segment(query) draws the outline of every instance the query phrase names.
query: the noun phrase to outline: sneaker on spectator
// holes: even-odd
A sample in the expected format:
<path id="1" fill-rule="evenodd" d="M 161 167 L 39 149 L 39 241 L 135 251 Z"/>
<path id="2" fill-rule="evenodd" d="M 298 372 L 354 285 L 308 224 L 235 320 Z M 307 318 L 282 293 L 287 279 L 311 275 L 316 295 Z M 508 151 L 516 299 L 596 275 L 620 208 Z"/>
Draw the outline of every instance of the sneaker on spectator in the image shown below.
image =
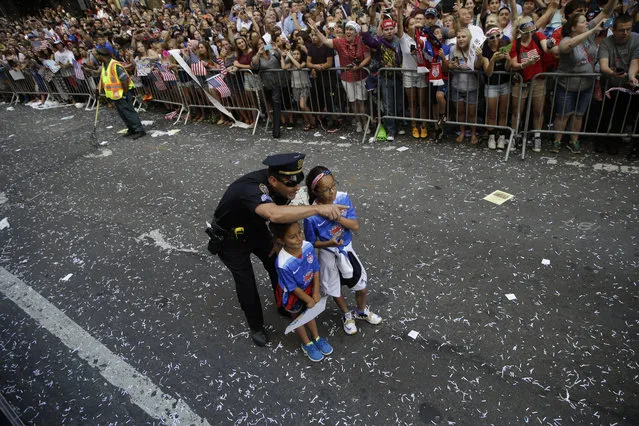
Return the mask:
<path id="1" fill-rule="evenodd" d="M 488 148 L 492 150 L 496 149 L 496 143 L 495 136 L 492 134 L 490 134 L 488 138 Z"/>
<path id="2" fill-rule="evenodd" d="M 404 128 L 400 128 L 398 132 L 398 135 L 404 135 L 406 134 L 406 130 Z"/>
<path id="3" fill-rule="evenodd" d="M 550 152 L 555 153 L 559 153 L 561 149 L 561 142 L 557 140 L 554 140 L 551 147 Z"/>
<path id="4" fill-rule="evenodd" d="M 343 322 L 343 328 L 346 334 L 352 335 L 357 333 L 357 327 L 355 323 L 353 311 L 348 311 L 350 312 L 345 313 L 342 318 Z"/>
<path id="5" fill-rule="evenodd" d="M 422 127 L 420 130 L 420 138 L 424 139 L 428 137 L 427 127 Z"/>
<path id="6" fill-rule="evenodd" d="M 420 137 L 420 133 L 418 128 L 414 127 L 413 126 L 412 133 L 412 137 L 418 139 Z"/>
<path id="7" fill-rule="evenodd" d="M 330 355 L 333 351 L 333 350 L 332 346 L 328 343 L 326 339 L 319 337 L 317 339 L 313 341 L 313 343 L 321 353 L 322 354 L 326 356 L 326 355 Z"/>
<path id="8" fill-rule="evenodd" d="M 580 145 L 579 141 L 572 141 L 572 140 L 568 142 L 567 147 L 573 154 L 580 154 L 581 152 Z"/>
<path id="9" fill-rule="evenodd" d="M 353 311 L 353 315 L 358 319 L 367 321 L 368 323 L 376 325 L 382 323 L 382 318 L 378 315 L 370 311 L 369 306 L 365 306 L 364 312 L 359 312 L 358 308 Z"/>
<path id="10" fill-rule="evenodd" d="M 541 152 L 541 138 L 537 137 L 536 137 L 534 139 L 533 149 L 532 147 L 533 152 Z"/>
<path id="11" fill-rule="evenodd" d="M 505 147 L 505 136 L 503 135 L 499 135 L 497 142 L 497 150 L 503 150 Z"/>
<path id="12" fill-rule="evenodd" d="M 387 135 L 386 137 L 386 141 L 392 142 L 395 139 L 393 135 Z"/>
<path id="13" fill-rule="evenodd" d="M 358 119 L 356 125 L 356 131 L 357 133 L 361 133 L 363 130 L 363 128 L 361 123 Z"/>
<path id="14" fill-rule="evenodd" d="M 308 344 L 303 344 L 302 343 L 301 348 L 303 352 L 311 361 L 316 362 L 323 360 L 324 356 L 313 342 L 309 342 Z"/>

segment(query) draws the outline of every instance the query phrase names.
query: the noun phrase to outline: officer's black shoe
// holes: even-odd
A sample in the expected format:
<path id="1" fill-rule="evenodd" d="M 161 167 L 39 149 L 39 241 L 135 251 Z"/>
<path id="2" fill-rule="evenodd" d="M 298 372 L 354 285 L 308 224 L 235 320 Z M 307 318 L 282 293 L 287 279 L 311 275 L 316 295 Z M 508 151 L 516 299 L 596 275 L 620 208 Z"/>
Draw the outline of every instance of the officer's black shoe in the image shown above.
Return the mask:
<path id="1" fill-rule="evenodd" d="M 269 340 L 265 329 L 261 328 L 260 330 L 252 330 L 250 331 L 252 339 L 256 346 L 265 347 Z"/>
<path id="2" fill-rule="evenodd" d="M 142 132 L 138 132 L 132 135 L 132 139 L 135 140 L 145 136 L 147 132 L 143 131 Z"/>
<path id="3" fill-rule="evenodd" d="M 137 133 L 135 132 L 126 131 L 128 132 L 124 134 L 124 137 L 127 138 L 134 136 Z"/>
<path id="4" fill-rule="evenodd" d="M 279 307 L 278 310 L 278 314 L 284 317 L 288 318 L 292 318 L 292 317 L 291 313 L 287 311 L 284 307 Z"/>
<path id="5" fill-rule="evenodd" d="M 273 138 L 277 138 L 276 139 L 280 138 L 281 134 L 281 132 L 279 130 L 277 131 L 274 130 L 273 133 Z"/>

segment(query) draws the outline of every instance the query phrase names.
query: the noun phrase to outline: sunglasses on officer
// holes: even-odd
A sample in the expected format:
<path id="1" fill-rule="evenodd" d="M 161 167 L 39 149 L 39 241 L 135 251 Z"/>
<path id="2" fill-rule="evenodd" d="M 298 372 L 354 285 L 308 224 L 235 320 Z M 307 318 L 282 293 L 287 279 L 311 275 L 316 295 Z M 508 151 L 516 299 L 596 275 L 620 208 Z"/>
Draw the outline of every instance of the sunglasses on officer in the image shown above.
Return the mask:
<path id="1" fill-rule="evenodd" d="M 300 183 L 292 180 L 287 179 L 283 179 L 279 177 L 275 177 L 278 181 L 286 186 L 291 188 L 300 185 Z"/>

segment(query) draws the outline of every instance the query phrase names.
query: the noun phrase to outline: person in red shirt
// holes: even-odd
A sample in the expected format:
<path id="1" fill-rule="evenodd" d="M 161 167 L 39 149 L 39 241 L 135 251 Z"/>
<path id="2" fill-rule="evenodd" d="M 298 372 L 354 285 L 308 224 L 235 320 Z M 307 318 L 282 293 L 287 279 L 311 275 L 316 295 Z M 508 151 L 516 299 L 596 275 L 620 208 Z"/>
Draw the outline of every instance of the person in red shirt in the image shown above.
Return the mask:
<path id="1" fill-rule="evenodd" d="M 511 64 L 511 70 L 520 72 L 522 78 L 517 80 L 512 89 L 512 124 L 517 125 L 518 114 L 522 113 L 526 108 L 528 96 L 532 96 L 533 120 L 534 129 L 541 129 L 543 122 L 543 108 L 545 100 L 545 81 L 543 77 L 533 79 L 533 77 L 545 71 L 543 57 L 551 47 L 542 32 L 537 32 L 531 17 L 523 16 L 517 19 L 513 33 L 514 41 L 510 52 Z M 539 132 L 534 132 L 533 152 L 541 152 L 541 136 Z M 519 33 L 520 39 L 516 40 Z"/>
<path id="2" fill-rule="evenodd" d="M 341 39 L 337 38 L 333 39 L 329 39 L 319 31 L 316 25 L 313 21 L 309 21 L 310 28 L 326 46 L 335 50 L 339 57 L 340 66 L 348 69 L 341 72 L 341 76 L 342 84 L 347 94 L 348 101 L 352 110 L 361 115 L 356 120 L 356 128 L 358 132 L 361 132 L 367 124 L 365 117 L 366 113 L 365 102 L 368 98 L 368 93 L 365 87 L 365 81 L 367 76 L 367 72 L 362 70 L 371 62 L 370 49 L 364 44 L 360 35 L 359 35 L 361 28 L 355 21 L 349 21 L 345 27 L 345 38 Z"/>

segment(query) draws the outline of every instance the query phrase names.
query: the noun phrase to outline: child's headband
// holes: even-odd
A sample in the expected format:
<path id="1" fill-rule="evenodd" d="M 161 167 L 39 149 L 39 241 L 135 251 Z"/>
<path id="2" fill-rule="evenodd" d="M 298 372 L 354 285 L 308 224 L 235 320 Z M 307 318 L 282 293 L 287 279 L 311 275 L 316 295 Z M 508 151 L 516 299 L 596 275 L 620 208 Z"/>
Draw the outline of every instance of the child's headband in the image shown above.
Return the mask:
<path id="1" fill-rule="evenodd" d="M 316 187 L 319 182 L 323 177 L 331 174 L 331 171 L 327 169 L 316 176 L 313 180 L 311 186 L 311 191 L 314 191 Z"/>

